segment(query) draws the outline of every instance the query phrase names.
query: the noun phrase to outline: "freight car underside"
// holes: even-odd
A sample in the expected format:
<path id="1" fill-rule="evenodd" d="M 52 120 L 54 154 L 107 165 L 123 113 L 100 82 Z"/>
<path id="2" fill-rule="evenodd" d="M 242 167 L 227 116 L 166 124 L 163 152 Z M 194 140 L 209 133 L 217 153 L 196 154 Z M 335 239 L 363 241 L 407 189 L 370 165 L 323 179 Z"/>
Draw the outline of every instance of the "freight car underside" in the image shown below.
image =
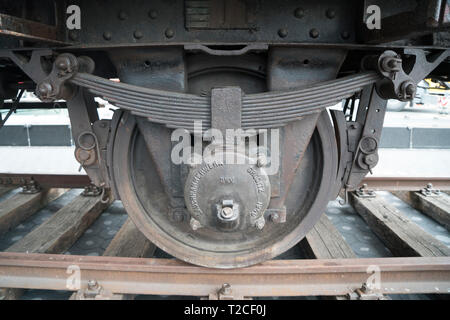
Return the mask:
<path id="1" fill-rule="evenodd" d="M 125 8 L 120 1 L 112 1 L 108 8 L 95 1 L 74 1 L 81 10 L 82 29 L 69 30 L 61 23 L 66 7 L 64 1 L 56 1 L 51 10 L 40 12 L 53 1 L 43 1 L 40 8 L 26 1 L 16 1 L 28 9 L 18 15 L 15 4 L 0 13 L 1 45 L 0 93 L 3 99 L 13 98 L 11 113 L 17 108 L 24 90 L 34 90 L 46 106 L 57 100 L 65 100 L 70 118 L 76 158 L 108 202 L 110 197 L 121 200 L 128 213 L 142 233 L 158 246 L 179 259 L 203 266 L 225 268 L 248 266 L 275 257 L 300 241 L 319 219 L 328 202 L 342 190 L 354 190 L 378 162 L 378 148 L 388 98 L 406 101 L 413 99 L 419 81 L 428 76 L 438 79 L 448 78 L 448 23 L 445 19 L 446 2 L 431 0 L 412 8 L 405 2 L 396 9 L 379 0 L 380 7 L 392 12 L 380 21 L 386 29 L 370 30 L 356 22 L 365 20 L 364 1 L 347 2 L 325 1 L 301 7 L 294 1 L 284 1 L 282 7 L 274 7 L 275 1 L 207 1 L 207 7 L 195 6 L 198 1 L 150 2 L 130 1 Z M 93 97 L 100 97 L 118 107 L 112 120 L 99 119 Z M 415 13 L 415 21 L 401 30 L 392 26 L 411 15 Z M 433 24 L 422 5 L 436 8 Z M 326 110 L 330 106 L 345 101 L 343 110 Z M 42 22 L 34 21 L 39 14 Z"/>

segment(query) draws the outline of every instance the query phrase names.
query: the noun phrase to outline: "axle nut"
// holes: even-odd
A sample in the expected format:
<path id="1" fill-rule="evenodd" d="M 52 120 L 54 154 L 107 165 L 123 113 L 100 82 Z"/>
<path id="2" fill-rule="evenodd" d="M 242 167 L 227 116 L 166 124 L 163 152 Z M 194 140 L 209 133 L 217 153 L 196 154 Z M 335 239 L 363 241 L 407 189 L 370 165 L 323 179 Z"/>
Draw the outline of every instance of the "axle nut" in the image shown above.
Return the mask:
<path id="1" fill-rule="evenodd" d="M 221 217 L 225 219 L 230 219 L 233 215 L 233 209 L 230 207 L 224 207 L 223 209 L 222 207 L 221 213 Z"/>
<path id="2" fill-rule="evenodd" d="M 47 82 L 43 82 L 39 84 L 37 89 L 39 96 L 44 98 L 49 96 L 52 92 L 53 91 L 53 87 L 52 87 L 51 83 Z"/>
<path id="3" fill-rule="evenodd" d="M 199 221 L 193 218 L 191 218 L 190 223 L 190 225 L 193 231 L 195 231 L 200 228 L 202 227 Z"/>
<path id="4" fill-rule="evenodd" d="M 265 225 L 265 221 L 264 217 L 262 217 L 256 221 L 255 225 L 258 230 L 262 230 L 263 229 Z"/>

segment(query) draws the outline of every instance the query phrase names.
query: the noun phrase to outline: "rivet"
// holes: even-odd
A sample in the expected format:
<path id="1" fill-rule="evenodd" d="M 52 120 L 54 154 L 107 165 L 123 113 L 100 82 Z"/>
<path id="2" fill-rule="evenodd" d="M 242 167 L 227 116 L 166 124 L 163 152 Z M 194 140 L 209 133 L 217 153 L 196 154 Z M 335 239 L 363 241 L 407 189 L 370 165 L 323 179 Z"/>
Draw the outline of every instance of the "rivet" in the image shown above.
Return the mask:
<path id="1" fill-rule="evenodd" d="M 150 10 L 148 14 L 148 16 L 152 19 L 156 19 L 158 14 L 157 15 L 157 11 L 155 10 Z"/>
<path id="2" fill-rule="evenodd" d="M 76 41 L 78 38 L 78 32 L 75 30 L 70 30 L 69 33 L 69 37 L 72 41 Z"/>
<path id="3" fill-rule="evenodd" d="M 294 15 L 295 17 L 300 19 L 304 17 L 304 10 L 302 8 L 298 8 L 294 11 Z"/>
<path id="4" fill-rule="evenodd" d="M 310 35 L 312 38 L 316 38 L 319 37 L 319 31 L 316 29 L 314 28 L 310 30 Z"/>
<path id="5" fill-rule="evenodd" d="M 126 20 L 128 17 L 129 16 L 125 13 L 127 12 L 121 11 L 120 10 L 118 17 L 120 20 Z"/>
<path id="6" fill-rule="evenodd" d="M 284 28 L 280 29 L 279 28 L 278 33 L 279 37 L 284 38 L 288 35 L 288 30 Z"/>
<path id="7" fill-rule="evenodd" d="M 142 32 L 138 30 L 136 30 L 133 35 L 135 37 L 133 38 L 140 39 L 144 36 L 143 35 Z"/>
<path id="8" fill-rule="evenodd" d="M 345 31 L 341 33 L 341 37 L 344 39 L 349 39 L 350 35 L 349 32 Z"/>
<path id="9" fill-rule="evenodd" d="M 172 29 L 168 28 L 165 30 L 165 36 L 168 38 L 172 38 L 174 35 L 174 31 Z"/>
<path id="10" fill-rule="evenodd" d="M 329 8 L 326 12 L 326 14 L 327 18 L 332 19 L 334 18 L 336 14 L 334 10 L 330 9 Z"/>
<path id="11" fill-rule="evenodd" d="M 105 40 L 109 40 L 113 37 L 112 36 L 111 32 L 106 31 L 106 32 L 103 33 L 103 37 Z"/>

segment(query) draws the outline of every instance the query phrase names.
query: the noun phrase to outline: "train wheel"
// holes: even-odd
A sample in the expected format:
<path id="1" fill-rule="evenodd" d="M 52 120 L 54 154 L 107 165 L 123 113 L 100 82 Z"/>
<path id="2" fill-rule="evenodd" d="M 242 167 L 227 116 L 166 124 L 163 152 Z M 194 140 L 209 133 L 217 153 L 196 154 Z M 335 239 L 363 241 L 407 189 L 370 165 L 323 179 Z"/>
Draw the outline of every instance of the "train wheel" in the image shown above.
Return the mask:
<path id="1" fill-rule="evenodd" d="M 111 166 L 113 178 L 116 182 L 116 188 L 126 210 L 142 233 L 164 251 L 184 261 L 208 267 L 225 268 L 244 267 L 276 257 L 299 242 L 314 225 L 323 213 L 330 198 L 330 190 L 336 177 L 337 156 L 335 135 L 328 115 L 325 110 L 319 118 L 313 135 L 297 170 L 285 202 L 287 215 L 285 223 L 267 223 L 263 229 L 252 228 L 241 230 L 224 231 L 213 226 L 209 226 L 195 230 L 189 225 L 189 216 L 182 219 L 174 219 L 167 211 L 170 206 L 158 168 L 155 163 L 154 157 L 149 151 L 138 123 L 148 121 L 126 112 L 115 116 L 120 117 L 114 136 L 113 154 Z"/>

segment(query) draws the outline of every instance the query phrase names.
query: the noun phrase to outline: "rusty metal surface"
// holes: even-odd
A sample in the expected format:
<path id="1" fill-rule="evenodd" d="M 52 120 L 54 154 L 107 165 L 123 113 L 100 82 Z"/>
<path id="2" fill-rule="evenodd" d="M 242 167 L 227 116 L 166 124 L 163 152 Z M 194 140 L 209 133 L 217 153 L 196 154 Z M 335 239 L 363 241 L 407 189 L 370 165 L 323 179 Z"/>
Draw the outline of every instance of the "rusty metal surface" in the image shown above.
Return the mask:
<path id="1" fill-rule="evenodd" d="M 367 184 L 370 189 L 386 191 L 407 191 L 420 190 L 427 186 L 427 184 L 432 183 L 434 187 L 443 190 L 450 190 L 450 177 L 365 177 L 361 184 Z M 18 174 L 0 173 L 0 185 L 20 186 L 33 179 L 35 181 L 42 187 L 78 188 L 82 188 L 90 184 L 89 176 L 85 175 L 42 174 Z"/>
<path id="2" fill-rule="evenodd" d="M 217 270 L 194 266 L 173 259 L 152 259 L 37 254 L 16 253 L 0 253 L 0 287 L 30 288 L 37 289 L 70 290 L 66 285 L 70 273 L 66 270 L 74 270 L 74 266 L 80 267 L 81 289 L 86 289 L 88 280 L 95 280 L 104 289 L 113 293 L 157 294 L 203 296 L 217 293 L 224 283 L 229 283 L 235 295 L 247 297 L 254 296 L 297 296 L 320 295 L 341 295 L 353 292 L 367 282 L 372 274 L 371 269 L 379 268 L 381 288 L 376 292 L 383 293 L 448 293 L 450 289 L 450 257 L 414 258 L 333 259 L 329 260 L 274 260 L 246 268 L 226 270 Z"/>
<path id="3" fill-rule="evenodd" d="M 420 190 L 426 187 L 430 182 L 436 188 L 443 190 L 450 190 L 450 177 L 367 177 L 363 179 L 362 184 L 366 184 L 369 189 L 384 191 L 409 191 Z"/>
<path id="4" fill-rule="evenodd" d="M 86 175 L 64 175 L 42 174 L 18 174 L 0 173 L 0 185 L 13 186 L 21 186 L 27 184 L 33 179 L 39 186 L 44 187 L 69 188 L 82 188 L 90 184 L 90 178 Z"/>
<path id="5" fill-rule="evenodd" d="M 18 38 L 36 41 L 45 42 L 49 42 L 55 44 L 63 44 L 65 43 L 58 38 L 58 32 L 57 27 L 33 21 L 12 16 L 6 14 L 0 13 L 0 35 L 4 35 Z"/>

